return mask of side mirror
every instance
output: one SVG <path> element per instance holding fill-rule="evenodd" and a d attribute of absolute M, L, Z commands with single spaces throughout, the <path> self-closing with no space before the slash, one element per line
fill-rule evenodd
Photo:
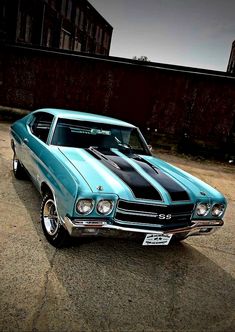
<path fill-rule="evenodd" d="M 153 150 L 152 145 L 147 145 L 149 150 L 150 150 L 150 152 Z"/>

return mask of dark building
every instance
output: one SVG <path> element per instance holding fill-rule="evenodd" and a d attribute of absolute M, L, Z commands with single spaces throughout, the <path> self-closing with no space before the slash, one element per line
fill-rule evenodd
<path fill-rule="evenodd" d="M 1 0 L 0 9 L 0 40 L 5 43 L 38 46 L 54 48 L 66 49 L 70 50 L 96 54 L 109 55 L 113 27 L 96 11 L 96 9 L 86 0 Z"/>
<path fill-rule="evenodd" d="M 230 55 L 228 64 L 227 68 L 227 72 L 234 74 L 235 74 L 235 41 L 233 41 Z"/>

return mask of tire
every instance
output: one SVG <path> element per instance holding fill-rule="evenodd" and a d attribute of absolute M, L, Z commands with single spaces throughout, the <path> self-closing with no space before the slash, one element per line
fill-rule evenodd
<path fill-rule="evenodd" d="M 17 157 L 16 153 L 14 152 L 12 164 L 13 173 L 15 177 L 16 178 L 20 180 L 22 180 L 26 178 L 26 172 L 23 166 L 20 161 Z"/>
<path fill-rule="evenodd" d="M 188 237 L 187 234 L 189 233 L 185 233 L 181 234 L 178 234 L 173 236 L 171 242 L 174 243 L 178 243 L 184 240 Z"/>
<path fill-rule="evenodd" d="M 45 236 L 50 244 L 57 248 L 65 247 L 68 243 L 69 238 L 70 238 L 68 233 L 64 227 L 61 224 L 58 218 L 55 201 L 54 200 L 53 196 L 50 194 L 46 194 L 42 199 L 40 215 L 42 227 Z M 51 215 L 51 218 L 47 217 Z"/>

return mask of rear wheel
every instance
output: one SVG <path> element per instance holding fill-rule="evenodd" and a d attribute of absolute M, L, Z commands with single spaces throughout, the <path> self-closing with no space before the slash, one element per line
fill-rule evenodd
<path fill-rule="evenodd" d="M 14 151 L 12 166 L 13 171 L 15 178 L 19 179 L 20 180 L 25 179 L 26 177 L 26 172 L 23 166 L 19 160 L 15 152 Z"/>
<path fill-rule="evenodd" d="M 53 196 L 50 194 L 46 194 L 43 199 L 42 201 L 41 208 L 41 220 L 43 232 L 49 243 L 58 248 L 64 247 L 67 243 L 69 238 L 69 234 L 68 233 L 63 226 L 62 226 L 58 216 L 55 202 Z"/>

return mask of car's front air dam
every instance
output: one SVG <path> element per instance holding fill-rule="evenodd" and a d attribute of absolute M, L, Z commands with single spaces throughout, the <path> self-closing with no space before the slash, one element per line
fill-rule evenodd
<path fill-rule="evenodd" d="M 165 231 L 143 229 L 113 225 L 108 223 L 107 220 L 89 219 L 76 219 L 72 220 L 66 216 L 62 221 L 65 227 L 71 236 L 75 237 L 86 236 L 97 235 L 106 231 L 110 230 L 115 231 L 120 231 L 132 233 L 156 234 L 160 235 L 165 234 L 174 234 L 174 235 L 183 233 L 187 236 L 206 235 L 210 234 L 219 229 L 224 224 L 223 220 L 198 220 L 192 221 L 192 225 L 175 229 L 169 229 Z"/>

